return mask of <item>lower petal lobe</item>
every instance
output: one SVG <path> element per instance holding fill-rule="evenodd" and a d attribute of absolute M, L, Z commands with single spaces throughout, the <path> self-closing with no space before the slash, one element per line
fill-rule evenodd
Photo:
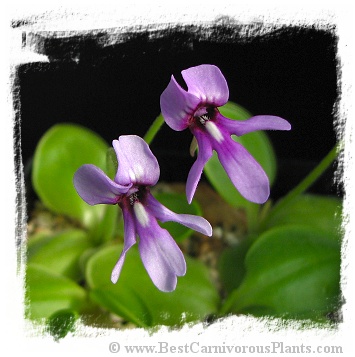
<path fill-rule="evenodd" d="M 248 200 L 255 203 L 262 204 L 268 199 L 270 192 L 269 180 L 265 172 L 261 166 L 243 146 L 230 138 L 228 138 L 222 145 L 216 146 L 216 149 L 219 159 L 227 174 L 236 188 L 240 193 L 244 197 Z"/>
<path fill-rule="evenodd" d="M 172 291 L 176 288 L 177 276 L 183 276 L 186 272 L 186 263 L 182 252 L 174 240 L 167 231 L 159 226 L 154 216 L 150 216 L 150 227 L 143 227 L 138 223 L 136 221 L 136 226 L 139 237 L 140 237 L 139 246 L 140 255 L 146 270 L 157 288 L 163 291 Z"/>
<path fill-rule="evenodd" d="M 230 134 L 234 134 L 238 136 L 241 136 L 250 132 L 261 130 L 290 130 L 291 126 L 288 121 L 280 117 L 276 116 L 266 115 L 262 115 L 254 116 L 246 120 L 235 120 L 229 119 L 225 117 L 219 113 L 217 119 L 220 125 L 224 127 Z"/>
<path fill-rule="evenodd" d="M 188 176 L 186 186 L 186 193 L 188 202 L 191 203 L 196 190 L 197 186 L 202 174 L 203 169 L 205 165 L 212 155 L 212 148 L 208 134 L 200 130 L 195 130 L 194 133 L 198 143 L 198 155 L 196 160 L 190 170 Z"/>
<path fill-rule="evenodd" d="M 129 210 L 123 209 L 124 229 L 124 247 L 122 252 L 112 272 L 111 276 L 111 280 L 113 283 L 117 283 L 124 262 L 127 251 L 137 242 L 135 237 L 136 233 L 135 228 L 134 219 L 131 212 Z"/>
<path fill-rule="evenodd" d="M 150 210 L 157 219 L 162 222 L 173 221 L 183 225 L 208 236 L 212 236 L 212 228 L 210 224 L 207 220 L 202 217 L 188 214 L 178 214 L 170 210 L 158 201 L 150 194 L 147 198 L 147 202 Z"/>

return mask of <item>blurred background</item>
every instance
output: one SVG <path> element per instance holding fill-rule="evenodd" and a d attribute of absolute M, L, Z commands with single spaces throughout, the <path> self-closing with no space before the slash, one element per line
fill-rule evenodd
<path fill-rule="evenodd" d="M 109 143 L 120 135 L 133 134 L 143 136 L 160 111 L 159 97 L 173 74 L 183 86 L 181 70 L 204 63 L 218 66 L 226 78 L 230 92 L 230 100 L 244 107 L 254 115 L 265 114 L 281 116 L 292 124 L 291 132 L 267 132 L 273 143 L 278 160 L 278 175 L 271 193 L 272 198 L 277 199 L 300 181 L 330 150 L 336 142 L 335 122 L 336 118 L 336 104 L 340 94 L 338 90 L 338 77 L 337 38 L 334 27 L 318 28 L 313 26 L 281 27 L 265 31 L 263 24 L 257 23 L 244 25 L 236 24 L 225 18 L 208 27 L 192 26 L 176 26 L 158 30 L 141 28 L 134 30 L 97 30 L 87 33 L 52 33 L 27 31 L 23 32 L 23 42 L 36 52 L 48 56 L 49 63 L 30 63 L 19 66 L 17 70 L 16 87 L 18 119 L 16 123 L 17 155 L 22 155 L 27 179 L 30 173 L 32 155 L 41 136 L 54 124 L 62 122 L 72 122 L 80 124 L 98 133 Z M 185 181 L 193 160 L 189 155 L 189 147 L 192 137 L 190 131 L 176 132 L 164 125 L 150 146 L 159 160 L 162 181 Z M 325 194 L 339 194 L 338 190 L 333 184 L 334 166 L 312 187 L 311 192 Z"/>

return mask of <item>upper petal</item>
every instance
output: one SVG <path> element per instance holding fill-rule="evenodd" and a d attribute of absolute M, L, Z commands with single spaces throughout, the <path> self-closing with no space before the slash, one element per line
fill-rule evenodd
<path fill-rule="evenodd" d="M 202 217 L 194 215 L 186 214 L 178 214 L 170 210 L 163 205 L 150 194 L 147 197 L 147 204 L 150 210 L 156 218 L 162 222 L 170 221 L 174 221 L 192 229 L 208 236 L 212 236 L 212 228 L 210 224 L 207 220 Z"/>
<path fill-rule="evenodd" d="M 118 260 L 112 271 L 111 277 L 111 281 L 115 284 L 117 281 L 121 272 L 122 267 L 126 256 L 127 251 L 136 243 L 135 232 L 134 220 L 130 211 L 126 210 L 123 210 L 124 228 L 124 247 Z"/>
<path fill-rule="evenodd" d="M 186 185 L 186 190 L 187 200 L 190 204 L 196 191 L 197 186 L 202 174 L 203 169 L 205 165 L 212 155 L 212 147 L 209 140 L 208 134 L 203 132 L 199 130 L 195 130 L 194 133 L 196 138 L 198 142 L 198 155 L 196 160 L 192 166 L 189 172 Z"/>
<path fill-rule="evenodd" d="M 120 185 L 112 180 L 99 168 L 91 164 L 87 164 L 80 167 L 76 172 L 74 176 L 74 186 L 81 198 L 90 205 L 101 204 L 113 204 L 117 203 L 117 197 L 127 192 L 132 185 L 131 184 L 125 185 Z"/>
<path fill-rule="evenodd" d="M 197 107 L 200 102 L 199 98 L 187 92 L 178 84 L 173 76 L 171 76 L 171 79 L 168 85 L 161 95 L 160 98 L 160 105 L 162 114 L 166 122 L 173 130 L 180 131 L 185 129 L 188 125 L 188 121 L 189 117 L 193 114 Z"/>
<path fill-rule="evenodd" d="M 226 172 L 234 185 L 244 198 L 252 202 L 260 204 L 264 203 L 269 197 L 270 190 L 268 177 L 261 166 L 243 146 L 230 138 L 223 143 L 223 144 L 216 148 L 219 159 Z"/>
<path fill-rule="evenodd" d="M 141 137 L 134 135 L 124 135 L 113 141 L 112 143 L 116 153 L 118 161 L 118 168 L 115 181 L 123 185 L 132 184 L 136 184 L 152 186 L 156 184 L 159 178 L 160 172 L 158 161 L 151 151 L 148 145 Z"/>
<path fill-rule="evenodd" d="M 228 101 L 229 95 L 229 89 L 225 78 L 217 66 L 206 64 L 205 64 L 189 68 L 181 72 L 184 79 L 188 87 L 188 92 L 200 98 L 201 102 L 217 106 L 222 106 Z"/>
<path fill-rule="evenodd" d="M 186 272 L 186 263 L 182 252 L 174 240 L 167 231 L 159 226 L 155 218 L 151 216 L 149 220 L 150 222 L 149 226 L 144 227 L 138 224 L 137 225 L 137 231 L 140 237 L 139 244 L 139 250 L 144 266 L 153 282 L 159 290 L 167 292 L 172 291 L 176 288 L 177 280 L 177 276 L 183 276 Z"/>
<path fill-rule="evenodd" d="M 220 114 L 218 114 L 217 119 L 222 127 L 228 130 L 230 134 L 234 134 L 240 136 L 254 131 L 261 130 L 290 130 L 291 126 L 289 122 L 282 118 L 277 116 L 266 115 L 262 115 L 254 116 L 248 119 L 243 121 L 237 120 L 233 120 L 226 118 Z"/>

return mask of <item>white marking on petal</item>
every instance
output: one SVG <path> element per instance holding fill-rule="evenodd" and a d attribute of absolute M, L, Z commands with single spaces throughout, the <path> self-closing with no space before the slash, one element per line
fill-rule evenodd
<path fill-rule="evenodd" d="M 144 171 L 143 167 L 139 164 L 137 164 L 132 168 L 134 169 L 129 169 L 129 176 L 131 180 L 131 182 L 140 182 L 144 175 Z"/>
<path fill-rule="evenodd" d="M 142 179 L 143 179 L 144 173 L 144 168 L 139 164 L 135 166 L 135 170 L 136 176 L 139 181 Z"/>
<path fill-rule="evenodd" d="M 221 143 L 224 139 L 224 138 L 221 132 L 217 126 L 211 121 L 207 121 L 205 125 L 207 130 L 215 140 L 219 143 Z"/>
<path fill-rule="evenodd" d="M 188 115 L 190 114 L 185 110 L 181 110 L 179 114 L 180 119 L 183 119 Z M 192 108 L 191 111 L 193 110 Z"/>
<path fill-rule="evenodd" d="M 138 202 L 134 203 L 133 207 L 135 215 L 142 227 L 147 227 L 149 223 L 149 217 L 147 212 L 145 208 L 142 203 Z"/>
<path fill-rule="evenodd" d="M 200 96 L 200 100 L 203 102 L 207 102 L 205 103 L 209 102 L 207 100 L 207 96 L 206 95 L 201 93 Z"/>
<path fill-rule="evenodd" d="M 136 177 L 134 171 L 131 169 L 129 169 L 128 172 L 131 182 L 136 182 Z"/>

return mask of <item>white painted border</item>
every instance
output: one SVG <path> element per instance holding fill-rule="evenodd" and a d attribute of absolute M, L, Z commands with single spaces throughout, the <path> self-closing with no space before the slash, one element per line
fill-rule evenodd
<path fill-rule="evenodd" d="M 39 2 L 27 1 L 11 1 L 7 8 L 1 9 L 2 48 L 0 81 L 1 85 L 1 163 L 6 166 L 1 173 L 1 224 L 7 228 L 1 238 L 1 283 L 4 287 L 0 295 L 6 300 L 1 303 L 2 315 L 1 349 L 5 351 L 23 353 L 27 355 L 45 356 L 62 355 L 66 353 L 90 356 L 110 356 L 109 343 L 115 341 L 125 344 L 151 345 L 160 341 L 164 341 L 177 346 L 196 341 L 203 345 L 261 345 L 266 345 L 274 341 L 282 342 L 286 345 L 343 345 L 344 356 L 349 356 L 355 349 L 350 336 L 350 330 L 354 331 L 354 253 L 353 232 L 354 220 L 349 213 L 355 212 L 354 195 L 354 184 L 351 179 L 354 163 L 352 137 L 354 130 L 353 88 L 354 44 L 351 29 L 353 22 L 351 8 L 341 1 L 294 1 L 248 1 L 248 5 L 232 1 L 201 2 L 180 0 L 174 5 L 166 1 L 158 1 L 100 2 L 94 5 L 78 2 L 68 1 L 58 4 L 48 1 Z M 98 28 L 107 28 L 153 24 L 157 27 L 167 23 L 174 24 L 194 23 L 203 24 L 214 20 L 221 15 L 227 15 L 233 17 L 242 23 L 247 23 L 256 19 L 276 23 L 296 24 L 303 23 L 335 23 L 339 31 L 339 55 L 342 67 L 341 72 L 342 95 L 340 105 L 340 120 L 344 120 L 344 176 L 346 195 L 345 203 L 346 231 L 342 269 L 343 283 L 342 287 L 346 302 L 343 312 L 344 322 L 337 331 L 309 330 L 297 330 L 295 326 L 285 328 L 279 325 L 279 321 L 265 321 L 244 317 L 232 317 L 205 328 L 201 324 L 170 332 L 165 327 L 151 336 L 144 330 L 116 331 L 79 327 L 80 335 L 75 337 L 69 336 L 58 343 L 49 338 L 39 336 L 36 330 L 23 321 L 21 308 L 23 304 L 22 297 L 21 276 L 16 278 L 16 252 L 14 242 L 16 208 L 14 204 L 16 194 L 14 180 L 11 83 L 9 79 L 9 64 L 29 62 L 39 58 L 34 53 L 21 51 L 20 31 L 9 29 L 9 20 L 35 19 L 35 24 L 26 26 L 35 30 L 58 31 L 80 31 Z M 120 355 L 125 354 L 121 349 Z"/>

